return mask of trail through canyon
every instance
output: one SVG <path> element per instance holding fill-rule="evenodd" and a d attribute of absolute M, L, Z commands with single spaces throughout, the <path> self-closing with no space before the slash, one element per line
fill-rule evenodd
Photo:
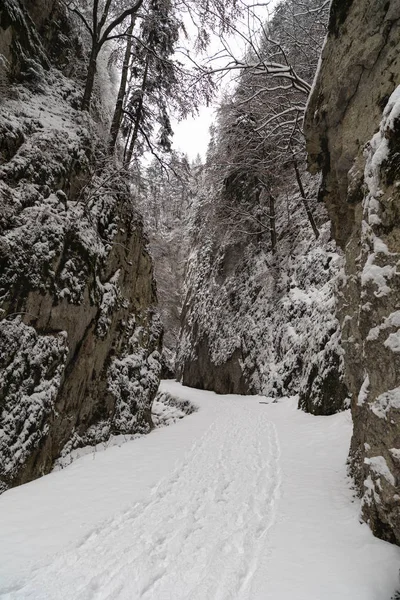
<path fill-rule="evenodd" d="M 81 458 L 68 467 L 0 496 L 0 599 L 62 600 L 229 600 L 389 600 L 397 585 L 400 550 L 373 537 L 367 526 L 358 523 L 359 502 L 353 498 L 345 464 L 351 430 L 350 414 L 343 413 L 329 417 L 313 417 L 297 410 L 295 398 L 264 404 L 265 397 L 220 396 L 183 387 L 174 382 L 162 382 L 162 388 L 199 406 L 199 411 L 169 427 L 157 430 L 147 436 Z"/>

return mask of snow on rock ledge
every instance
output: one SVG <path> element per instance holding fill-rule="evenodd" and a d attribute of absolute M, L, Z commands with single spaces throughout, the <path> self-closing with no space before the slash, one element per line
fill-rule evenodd
<path fill-rule="evenodd" d="M 397 482 L 400 475 L 399 464 L 393 449 L 400 448 L 398 429 L 400 422 L 400 368 L 399 345 L 400 317 L 397 309 L 400 290 L 399 266 L 400 262 L 400 248 L 398 244 L 399 221 L 397 208 L 400 198 L 398 139 L 400 131 L 400 86 L 390 96 L 384 111 L 379 130 L 366 145 L 365 154 L 366 163 L 364 176 L 365 194 L 362 204 L 361 241 L 361 252 L 358 258 L 360 270 L 360 296 L 359 323 L 361 355 L 369 382 L 364 402 L 355 404 L 353 411 L 355 426 L 351 449 L 351 467 L 363 495 L 363 513 L 376 533 L 387 540 L 400 542 L 400 506 L 397 493 Z"/>

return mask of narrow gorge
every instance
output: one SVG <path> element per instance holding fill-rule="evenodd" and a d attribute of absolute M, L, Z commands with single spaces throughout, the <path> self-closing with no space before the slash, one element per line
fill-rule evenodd
<path fill-rule="evenodd" d="M 359 579 L 341 563 L 343 600 L 394 600 L 400 597 L 397 575 L 400 535 L 400 0 L 282 0 L 259 6 L 247 2 L 206 0 L 0 0 L 0 507 L 27 506 L 37 491 L 44 505 L 75 481 L 98 517 L 70 518 L 74 540 L 59 529 L 60 547 L 48 545 L 31 573 L 11 564 L 9 581 L 0 571 L 0 598 L 57 599 L 55 583 L 71 579 L 65 564 L 76 564 L 82 584 L 68 583 L 63 600 L 102 599 L 286 600 L 298 589 L 268 579 L 294 537 L 311 529 L 304 555 L 316 539 L 309 563 L 334 559 L 360 547 L 365 557 Z M 206 153 L 190 132 L 191 122 L 204 118 L 203 105 L 214 106 Z M 296 600 L 338 597 L 310 578 Z M 18 517 L 7 534 L 24 545 L 32 525 Z M 336 514 L 345 542 L 326 542 Z M 174 571 L 176 562 L 188 568 L 182 581 Z M 173 140 L 186 127 L 185 148 Z M 292 556 L 293 583 L 302 569 Z M 365 583 L 377 568 L 375 587 Z M 315 509 L 315 523 L 304 514 Z"/>

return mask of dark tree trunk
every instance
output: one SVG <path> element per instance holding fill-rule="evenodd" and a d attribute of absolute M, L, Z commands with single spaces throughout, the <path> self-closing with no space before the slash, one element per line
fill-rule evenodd
<path fill-rule="evenodd" d="M 114 151 L 123 116 L 123 108 L 127 85 L 129 66 L 132 49 L 132 35 L 134 27 L 135 18 L 132 14 L 130 26 L 127 33 L 128 35 L 123 64 L 121 76 L 121 80 L 117 99 L 114 113 L 110 130 L 110 139 L 109 148 L 111 154 Z"/>
<path fill-rule="evenodd" d="M 295 171 L 296 177 L 302 200 L 304 206 L 310 223 L 314 233 L 317 240 L 319 236 L 319 231 L 310 208 L 308 201 L 302 182 L 300 174 L 296 160 L 294 160 L 293 163 Z"/>
<path fill-rule="evenodd" d="M 133 130 L 131 135 L 129 147 L 128 151 L 126 155 L 125 164 L 128 167 L 132 159 L 134 147 L 135 146 L 139 131 L 142 115 L 144 99 L 145 92 L 146 88 L 149 64 L 149 54 L 147 54 L 146 60 L 145 71 L 144 71 L 141 89 L 141 95 L 135 112 L 135 116 L 133 122 Z"/>
<path fill-rule="evenodd" d="M 255 190 L 255 205 L 260 208 L 261 212 L 263 209 L 263 197 L 265 197 L 263 193 L 263 189 L 257 183 Z M 261 226 L 261 223 L 259 223 L 257 238 L 258 243 L 261 244 L 263 239 L 265 235 L 265 228 Z"/>
<path fill-rule="evenodd" d="M 125 19 L 134 15 L 141 7 L 143 0 L 138 0 L 134 6 L 124 10 L 106 26 L 107 20 L 109 16 L 112 0 L 106 0 L 100 20 L 99 20 L 99 0 L 93 0 L 92 13 L 92 22 L 91 27 L 79 10 L 74 9 L 74 11 L 81 19 L 90 33 L 92 41 L 92 46 L 90 55 L 85 89 L 81 107 L 82 110 L 89 111 L 91 98 L 93 90 L 96 71 L 97 58 L 99 53 L 105 42 L 112 38 L 112 34 L 117 27 L 122 24 Z"/>
<path fill-rule="evenodd" d="M 85 111 L 89 111 L 90 107 L 91 98 L 93 90 L 96 72 L 96 67 L 98 52 L 97 44 L 93 41 L 92 49 L 90 55 L 88 68 L 85 89 L 83 97 L 81 106 L 81 110 Z"/>
<path fill-rule="evenodd" d="M 270 223 L 271 245 L 272 254 L 276 254 L 277 239 L 276 230 L 276 220 L 275 203 L 275 199 L 271 192 L 269 192 L 269 215 Z"/>
<path fill-rule="evenodd" d="M 127 158 L 130 146 L 130 141 L 132 129 L 132 124 L 129 125 L 128 133 L 125 144 L 123 159 L 123 163 L 125 166 L 129 164 L 127 161 Z"/>
<path fill-rule="evenodd" d="M 139 105 L 135 114 L 134 125 L 131 129 L 132 132 L 129 139 L 129 144 L 128 149 L 125 155 L 124 166 L 128 168 L 132 160 L 133 152 L 137 137 L 138 133 L 139 125 L 139 117 L 138 113 L 139 109 Z"/>

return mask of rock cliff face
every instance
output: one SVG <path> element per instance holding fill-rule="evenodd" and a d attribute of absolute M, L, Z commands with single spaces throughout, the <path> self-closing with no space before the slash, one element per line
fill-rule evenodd
<path fill-rule="evenodd" d="M 335 316 L 335 288 L 341 265 L 341 258 L 336 251 L 336 246 L 330 239 L 329 226 L 324 208 L 315 204 L 315 185 L 309 182 L 309 195 L 321 233 L 319 240 L 314 239 L 299 193 L 288 179 L 287 187 L 276 199 L 278 242 L 275 256 L 270 252 L 268 231 L 258 235 L 239 231 L 235 223 L 230 224 L 218 214 L 218 195 L 210 196 L 197 219 L 200 229 L 198 240 L 194 240 L 186 278 L 187 293 L 183 309 L 181 338 L 177 356 L 178 374 L 186 385 L 213 390 L 219 393 L 260 394 L 276 397 L 298 394 L 300 408 L 315 414 L 331 414 L 346 407 L 347 391 L 342 379 L 343 363 L 338 320 Z"/>
<path fill-rule="evenodd" d="M 333 0 L 328 36 L 306 117 L 306 128 L 310 165 L 312 171 L 323 170 L 321 193 L 332 220 L 334 237 L 345 250 L 346 272 L 339 298 L 339 309 L 345 353 L 346 382 L 351 394 L 354 431 L 350 452 L 350 466 L 363 502 L 363 514 L 376 536 L 400 544 L 400 498 L 398 494 L 400 471 L 400 344 L 399 294 L 400 224 L 400 95 L 398 87 L 400 80 L 400 0 L 381 1 L 355 0 L 348 2 Z"/>
<path fill-rule="evenodd" d="M 0 7 L 0 72 L 6 68 L 14 78 L 28 79 L 33 76 L 35 62 L 48 71 L 52 66 L 63 70 L 65 75 L 75 75 L 74 71 L 80 63 L 76 59 L 83 56 L 83 50 L 82 43 L 73 27 L 63 4 L 58 0 L 4 0 Z"/>
<path fill-rule="evenodd" d="M 26 2 L 29 11 L 17 1 L 5 0 L 0 9 L 0 48 L 6 68 L 7 86 L 1 90 L 0 131 L 0 491 L 47 473 L 62 453 L 83 445 L 106 440 L 111 434 L 147 431 L 151 428 L 151 406 L 159 381 L 162 328 L 154 308 L 156 300 L 152 261 L 148 253 L 140 215 L 135 211 L 129 189 L 116 165 L 107 156 L 102 125 L 76 110 L 81 87 L 54 67 L 71 49 L 64 27 L 68 19 L 57 2 Z M 41 25 L 56 15 L 54 31 L 65 44 L 59 46 L 56 59 L 48 49 L 55 45 L 40 36 Z M 74 68 L 79 68 L 79 56 L 74 54 Z"/>

